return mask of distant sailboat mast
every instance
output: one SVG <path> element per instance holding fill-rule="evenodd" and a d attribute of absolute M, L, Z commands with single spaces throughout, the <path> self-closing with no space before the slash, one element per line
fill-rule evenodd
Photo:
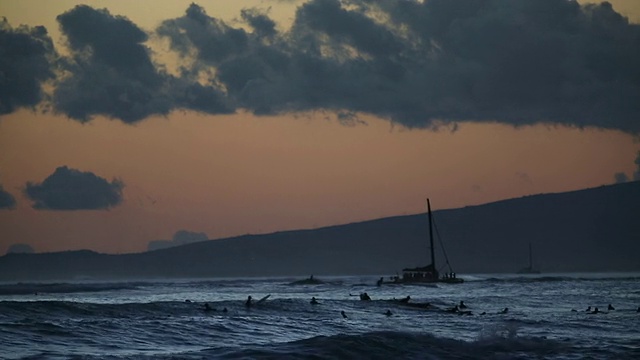
<path fill-rule="evenodd" d="M 432 215 L 431 211 L 429 198 L 427 198 L 427 208 L 428 212 L 429 228 L 429 232 L 430 248 L 431 266 L 432 264 L 434 270 L 436 269 L 435 260 L 434 242 L 433 239 L 432 219 Z"/>
<path fill-rule="evenodd" d="M 528 266 L 521 269 L 518 273 L 523 274 L 536 274 L 540 273 L 539 270 L 534 269 L 533 265 L 532 246 L 531 242 L 529 242 L 529 249 L 528 247 L 529 253 L 529 261 Z"/>

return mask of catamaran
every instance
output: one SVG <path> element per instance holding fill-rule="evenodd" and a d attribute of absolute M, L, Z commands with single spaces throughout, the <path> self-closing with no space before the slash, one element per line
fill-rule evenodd
<path fill-rule="evenodd" d="M 433 226 L 433 219 L 429 200 L 427 197 L 427 204 L 429 231 L 430 249 L 430 264 L 422 267 L 410 268 L 406 268 L 402 270 L 402 277 L 397 276 L 392 278 L 392 283 L 409 284 L 432 283 L 442 282 L 454 284 L 463 283 L 463 279 L 458 277 L 451 267 L 445 252 L 445 257 L 447 265 L 449 271 L 441 275 L 436 266 L 434 245 Z"/>

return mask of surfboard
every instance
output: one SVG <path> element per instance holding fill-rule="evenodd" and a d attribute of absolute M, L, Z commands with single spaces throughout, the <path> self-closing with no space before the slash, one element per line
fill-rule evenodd
<path fill-rule="evenodd" d="M 260 304 L 267 300 L 270 296 L 270 294 L 267 295 L 260 299 L 256 302 L 256 305 Z"/>

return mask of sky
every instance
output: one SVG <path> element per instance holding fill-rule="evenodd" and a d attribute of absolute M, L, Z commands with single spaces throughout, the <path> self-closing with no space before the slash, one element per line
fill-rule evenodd
<path fill-rule="evenodd" d="M 0 1 L 0 143 L 0 255 L 16 244 L 27 244 L 38 252 L 86 249 L 107 253 L 144 252 L 150 243 L 175 243 L 328 226 L 391 216 L 424 212 L 426 196 L 434 209 L 455 208 L 542 193 L 563 192 L 640 179 L 640 2 L 631 0 L 596 3 L 559 0 L 301 1 L 110 1 Z"/>

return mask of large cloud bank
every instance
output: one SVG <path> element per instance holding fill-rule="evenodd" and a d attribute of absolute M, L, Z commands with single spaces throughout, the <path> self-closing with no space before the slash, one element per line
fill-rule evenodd
<path fill-rule="evenodd" d="M 171 240 L 156 240 L 148 242 L 148 251 L 152 251 L 162 249 L 183 245 L 196 242 L 207 241 L 208 237 L 205 233 L 199 232 L 194 232 L 186 230 L 178 230 L 173 236 Z"/>
<path fill-rule="evenodd" d="M 51 97 L 54 110 L 79 121 L 88 121 L 98 114 L 132 124 L 153 115 L 164 115 L 175 109 L 188 109 L 210 114 L 230 113 L 242 109 L 258 114 L 275 114 L 322 109 L 348 114 L 369 113 L 410 128 L 422 128 L 459 121 L 495 121 L 515 125 L 542 123 L 621 130 L 632 134 L 640 133 L 640 26 L 617 13 L 609 3 L 581 5 L 572 0 L 429 0 L 425 1 L 313 0 L 299 5 L 291 29 L 280 29 L 267 13 L 256 9 L 244 9 L 239 16 L 245 23 L 233 26 L 205 12 L 201 6 L 191 4 L 182 16 L 164 21 L 156 30 L 146 32 L 126 18 L 86 6 L 79 6 L 57 17 L 72 56 L 57 56 L 43 28 L 11 28 L 5 24 L 0 29 L 1 51 L 9 57 L 0 56 L 0 71 L 7 72 L 21 63 L 33 71 L 3 80 L 0 109 L 4 114 L 23 106 L 33 106 L 44 98 L 38 84 L 51 80 L 52 73 L 57 74 Z M 172 50 L 185 60 L 179 75 L 171 75 L 152 59 L 148 36 L 152 34 L 169 40 Z M 31 51 L 15 53 L 22 43 Z"/>

